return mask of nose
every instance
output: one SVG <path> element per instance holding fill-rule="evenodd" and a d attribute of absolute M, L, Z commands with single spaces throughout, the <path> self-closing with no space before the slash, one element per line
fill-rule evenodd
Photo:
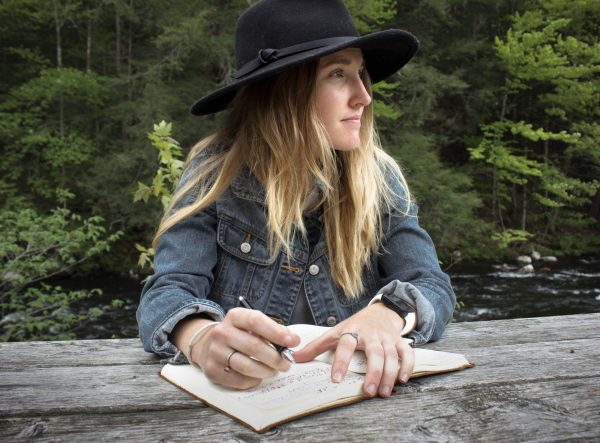
<path fill-rule="evenodd" d="M 352 95 L 350 104 L 352 108 L 361 106 L 364 107 L 368 106 L 371 103 L 372 99 L 367 90 L 361 78 L 357 77 L 354 82 Z"/>

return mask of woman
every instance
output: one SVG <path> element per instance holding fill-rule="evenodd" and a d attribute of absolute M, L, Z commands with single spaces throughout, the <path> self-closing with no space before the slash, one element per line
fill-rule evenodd
<path fill-rule="evenodd" d="M 403 334 L 418 344 L 439 338 L 452 314 L 455 298 L 447 275 L 441 272 L 431 239 L 417 223 L 416 210 L 398 165 L 377 145 L 370 83 L 382 80 L 400 69 L 416 52 L 419 42 L 406 31 L 389 30 L 360 37 L 342 0 L 262 0 L 243 13 L 236 26 L 236 71 L 233 82 L 195 102 L 191 112 L 199 116 L 230 108 L 226 123 L 218 132 L 200 141 L 190 152 L 180 184 L 156 234 L 155 273 L 145 285 L 137 315 L 145 350 L 169 357 L 178 351 L 216 383 L 239 389 L 252 387 L 291 365 L 269 343 L 289 347 L 297 346 L 300 340 L 283 325 L 295 323 L 313 323 L 332 327 L 327 333 L 294 354 L 297 362 L 308 361 L 327 349 L 336 350 L 331 379 L 336 382 L 344 379 L 351 356 L 356 349 L 364 349 L 369 363 L 364 385 L 366 395 L 389 396 L 396 381 L 406 383 L 413 369 L 414 355 Z M 239 295 L 252 303 L 255 309 L 238 308 Z"/>

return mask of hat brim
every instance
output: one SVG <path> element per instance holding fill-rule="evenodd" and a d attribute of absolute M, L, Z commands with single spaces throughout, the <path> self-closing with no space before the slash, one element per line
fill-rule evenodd
<path fill-rule="evenodd" d="M 358 48 L 362 49 L 365 65 L 371 79 L 372 83 L 376 83 L 392 75 L 405 65 L 415 54 L 419 47 L 419 40 L 413 35 L 403 30 L 391 29 L 370 34 L 360 37 L 348 37 L 347 41 L 328 46 L 310 50 L 289 56 L 270 63 L 242 78 L 234 82 L 216 90 L 198 100 L 192 105 L 190 112 L 195 115 L 208 115 L 225 109 L 233 99 L 238 89 L 246 84 L 270 77 L 291 67 L 305 63 L 347 48 Z"/>

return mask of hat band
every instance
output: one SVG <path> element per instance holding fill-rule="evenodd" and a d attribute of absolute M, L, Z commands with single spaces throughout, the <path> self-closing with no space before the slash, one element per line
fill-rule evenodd
<path fill-rule="evenodd" d="M 292 55 L 310 50 L 338 44 L 345 43 L 359 37 L 353 36 L 345 36 L 343 37 L 335 37 L 324 39 L 316 40 L 279 49 L 265 48 L 258 51 L 257 58 L 243 65 L 238 71 L 231 75 L 232 78 L 237 80 L 249 74 L 270 63 Z"/>

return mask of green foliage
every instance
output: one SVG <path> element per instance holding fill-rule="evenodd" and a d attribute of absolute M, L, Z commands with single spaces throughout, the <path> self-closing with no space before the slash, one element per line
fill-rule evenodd
<path fill-rule="evenodd" d="M 31 114 L 37 115 L 44 114 L 61 100 L 68 104 L 82 105 L 88 107 L 96 107 L 102 105 L 106 98 L 107 91 L 100 77 L 93 73 L 86 73 L 73 68 L 49 68 L 41 70 L 38 76 L 11 91 L 8 97 L 1 106 L 2 109 L 25 111 Z"/>
<path fill-rule="evenodd" d="M 359 0 L 346 0 L 345 3 L 353 17 L 357 28 L 361 34 L 371 32 L 383 28 L 395 16 L 397 4 L 396 0 L 373 0 L 369 1 Z"/>
<path fill-rule="evenodd" d="M 138 181 L 138 189 L 134 195 L 134 202 L 141 201 L 147 204 L 151 197 L 159 199 L 164 210 L 167 207 L 181 175 L 184 166 L 182 151 L 178 142 L 171 137 L 172 128 L 172 124 L 161 121 L 158 125 L 154 124 L 153 131 L 147 135 L 153 147 L 159 151 L 158 158 L 158 168 L 150 186 Z M 145 247 L 137 243 L 135 247 L 140 252 L 138 260 L 138 266 L 143 269 L 147 266 L 153 268 L 153 263 L 154 249 Z"/>
<path fill-rule="evenodd" d="M 488 184 L 487 205 L 491 208 L 494 220 L 501 228 L 496 237 L 505 247 L 513 241 L 514 232 L 533 230 L 538 240 L 547 246 L 572 251 L 576 248 L 566 246 L 564 232 L 580 237 L 580 241 L 568 244 L 593 244 L 589 240 L 599 225 L 585 216 L 585 209 L 599 190 L 600 184 L 597 179 L 600 167 L 596 153 L 598 136 L 596 124 L 599 113 L 600 84 L 597 74 L 600 70 L 600 47 L 597 36 L 592 37 L 579 29 L 581 17 L 565 6 L 563 1 L 557 0 L 540 4 L 540 8 L 513 15 L 511 27 L 503 38 L 495 37 L 495 48 L 507 72 L 499 121 L 481 125 L 483 137 L 476 147 L 469 149 L 472 161 L 484 163 L 488 179 L 483 181 Z M 507 114 L 517 118 L 508 119 Z"/>
<path fill-rule="evenodd" d="M 58 69 L 43 69 L 38 76 L 19 86 L 12 89 L 0 106 L 0 137 L 3 141 L 4 149 L 3 161 L 0 165 L 0 169 L 5 181 L 16 185 L 32 199 L 39 197 L 49 200 L 55 200 L 54 190 L 58 187 L 78 188 L 78 176 L 70 171 L 92 160 L 92 155 L 98 150 L 97 146 L 85 132 L 85 126 L 79 123 L 80 116 L 76 114 L 79 109 L 98 108 L 107 97 L 107 91 L 100 78 L 93 73 L 86 73 L 70 68 Z M 63 108 L 62 118 L 55 112 Z M 8 198 L 15 197 L 14 191 Z M 28 187 L 21 187 L 24 182 Z"/>
<path fill-rule="evenodd" d="M 473 211 L 481 204 L 480 200 L 472 190 L 472 182 L 465 173 L 442 166 L 436 152 L 434 139 L 415 132 L 406 132 L 390 137 L 391 152 L 404 168 L 410 190 L 419 204 L 419 221 L 427 230 L 434 240 L 440 256 L 448 260 L 459 251 L 462 256 L 488 256 L 494 250 L 489 246 L 490 226 L 473 218 Z"/>
<path fill-rule="evenodd" d="M 47 279 L 71 271 L 85 261 L 110 251 L 110 246 L 121 236 L 121 232 L 107 234 L 101 217 L 83 218 L 65 208 L 56 208 L 45 216 L 32 209 L 6 210 L 0 212 L 0 229 L 3 234 L 0 238 L 0 262 L 2 270 L 0 276 L 0 341 L 74 338 L 74 329 L 89 319 L 98 317 L 110 306 L 106 305 L 96 306 L 84 312 L 74 312 L 75 304 L 81 300 L 101 295 L 101 291 L 96 289 L 81 291 L 65 291 L 60 287 L 42 283 Z M 113 301 L 112 306 L 118 306 L 121 301 Z"/>
<path fill-rule="evenodd" d="M 385 28 L 408 29 L 418 37 L 422 45 L 414 60 L 393 77 L 374 86 L 375 112 L 383 143 L 406 169 L 409 183 L 420 204 L 421 222 L 428 227 L 443 257 L 459 249 L 467 259 L 503 253 L 491 234 L 509 229 L 526 229 L 541 248 L 558 251 L 599 250 L 592 239 L 600 237 L 598 218 L 589 200 L 600 201 L 596 180 L 600 177 L 600 134 L 598 56 L 600 2 L 589 0 L 499 0 L 492 2 L 485 0 L 346 0 L 362 35 Z M 166 9 L 164 2 L 117 0 L 94 2 L 66 0 L 52 4 L 39 0 L 4 0 L 0 5 L 0 51 L 3 61 L 0 68 L 0 205 L 4 208 L 32 207 L 45 214 L 65 192 L 73 194 L 68 207 L 85 217 L 101 214 L 110 225 L 125 232 L 110 254 L 96 257 L 104 270 L 134 267 L 140 253 L 151 261 L 152 250 L 136 251 L 131 245 L 148 243 L 172 189 L 170 185 L 177 173 L 160 160 L 157 170 L 154 148 L 147 143 L 147 128 L 162 120 L 174 122 L 171 138 L 181 142 L 183 159 L 188 147 L 220 126 L 224 114 L 196 118 L 189 116 L 188 107 L 195 99 L 227 83 L 235 67 L 233 54 L 235 21 L 249 1 L 173 0 Z M 130 203 L 133 193 L 146 205 Z M 521 247 L 527 242 L 512 242 L 507 248 Z"/>
<path fill-rule="evenodd" d="M 501 232 L 494 233 L 491 238 L 498 243 L 501 249 L 506 249 L 512 244 L 516 242 L 526 242 L 534 235 L 526 231 L 517 229 L 508 229 Z"/>
<path fill-rule="evenodd" d="M 151 186 L 138 181 L 138 189 L 134 195 L 134 202 L 141 201 L 147 202 L 151 196 L 159 199 L 163 207 L 166 208 L 170 201 L 173 192 L 181 175 L 184 164 L 182 150 L 178 142 L 171 137 L 172 124 L 161 121 L 158 125 L 154 124 L 154 130 L 147 135 L 153 145 L 159 152 L 158 157 L 159 161 L 159 165 L 151 184 Z"/>
<path fill-rule="evenodd" d="M 136 243 L 135 247 L 140 254 L 139 255 L 137 266 L 143 269 L 147 266 L 150 268 L 153 268 L 153 259 L 155 252 L 155 248 L 147 248 L 141 245 Z"/>

